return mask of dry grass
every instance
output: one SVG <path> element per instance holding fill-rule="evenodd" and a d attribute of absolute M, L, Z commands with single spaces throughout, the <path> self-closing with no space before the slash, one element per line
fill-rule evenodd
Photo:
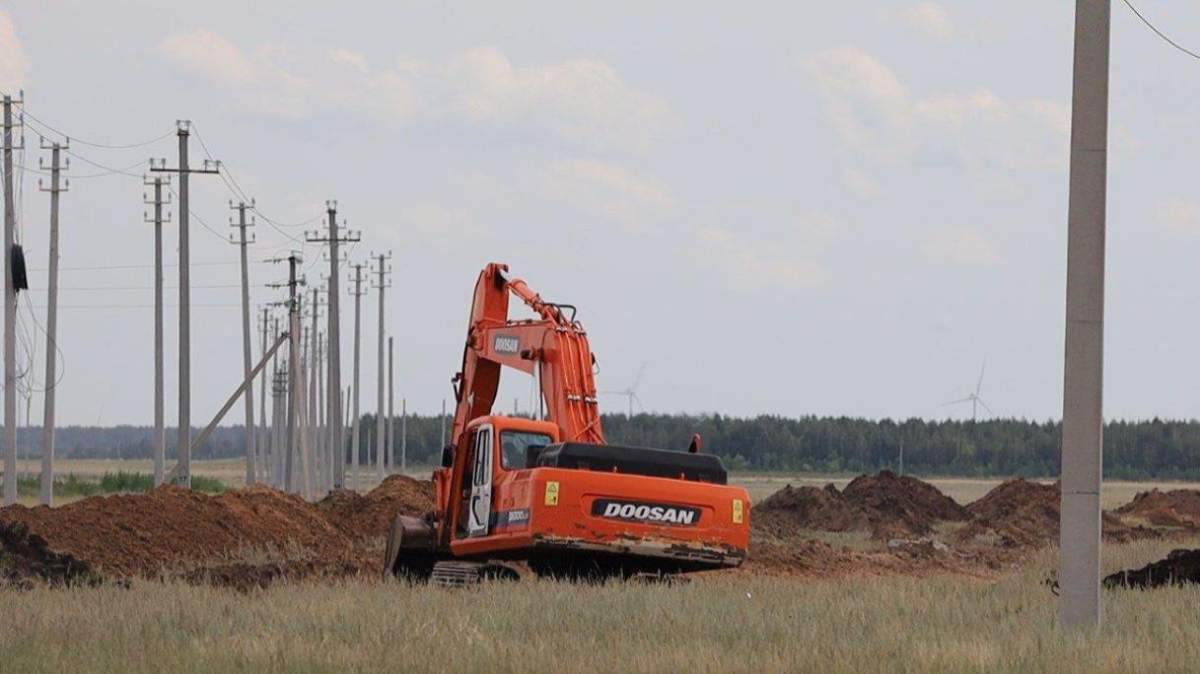
<path fill-rule="evenodd" d="M 497 672 L 946 672 L 1192 672 L 1200 658 L 1200 627 L 1194 617 L 1200 589 L 1105 593 L 1106 624 L 1099 634 L 1063 634 L 1055 625 L 1055 600 L 1043 583 L 1056 563 L 1051 550 L 1024 571 L 992 584 L 949 576 L 927 579 L 881 578 L 809 583 L 735 575 L 705 578 L 684 586 L 617 585 L 588 587 L 533 581 L 457 592 L 368 581 L 287 585 L 248 595 L 205 587 L 145 582 L 128 589 L 0 591 L 0 672 L 343 672 L 440 671 Z M 1107 548 L 1106 568 L 1114 568 L 1159 557 L 1169 545 L 1142 544 Z"/>

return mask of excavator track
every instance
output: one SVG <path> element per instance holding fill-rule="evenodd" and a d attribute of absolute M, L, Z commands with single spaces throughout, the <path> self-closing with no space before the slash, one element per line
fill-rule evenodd
<path fill-rule="evenodd" d="M 430 580 L 432 584 L 439 587 L 457 588 L 480 584 L 483 577 L 484 564 L 479 562 L 459 561 L 439 561 L 434 564 Z"/>
<path fill-rule="evenodd" d="M 520 572 L 512 566 L 498 561 L 484 562 L 449 560 L 442 560 L 434 564 L 430 578 L 430 583 L 438 587 L 457 588 L 477 585 L 484 581 L 516 581 L 520 579 Z"/>

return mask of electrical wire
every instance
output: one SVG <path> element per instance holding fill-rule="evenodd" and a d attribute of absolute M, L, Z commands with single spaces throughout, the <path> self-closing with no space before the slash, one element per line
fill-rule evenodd
<path fill-rule="evenodd" d="M 129 173 L 129 169 L 140 165 L 144 162 L 140 162 L 125 169 L 121 169 L 107 166 L 83 156 L 67 148 L 62 149 L 69 155 L 95 167 L 106 171 L 112 174 L 119 174 L 139 179 L 143 178 L 142 174 Z"/>
<path fill-rule="evenodd" d="M 1165 42 L 1179 51 L 1195 59 L 1200 60 L 1200 54 L 1183 46 L 1168 36 L 1155 25 L 1132 4 L 1131 0 L 1123 0 L 1124 3 L 1146 26 Z"/>
<path fill-rule="evenodd" d="M 121 150 L 141 148 L 161 141 L 175 134 L 175 129 L 160 136 L 144 141 L 125 144 L 108 144 L 91 141 L 71 135 L 61 131 L 28 111 L 27 107 L 23 107 L 23 114 L 34 121 L 38 125 L 67 140 L 100 149 Z"/>

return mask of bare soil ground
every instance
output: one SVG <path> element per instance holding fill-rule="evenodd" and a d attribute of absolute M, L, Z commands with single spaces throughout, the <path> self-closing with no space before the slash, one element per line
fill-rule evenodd
<path fill-rule="evenodd" d="M 314 504 L 260 485 L 210 496 L 168 486 L 147 494 L 94 497 L 56 508 L 15 506 L 0 509 L 0 582 L 17 585 L 94 583 L 100 579 L 169 578 L 248 590 L 285 580 L 379 576 L 382 541 L 395 514 L 421 515 L 432 509 L 432 485 L 427 481 L 393 475 L 367 494 L 339 491 Z M 733 573 L 812 578 L 896 575 L 918 577 L 946 574 L 991 579 L 1020 568 L 1041 549 L 1058 543 L 1059 485 L 1016 480 L 1004 482 L 965 507 L 925 481 L 885 471 L 852 479 L 844 487 L 786 486 L 752 508 L 752 550 L 747 565 Z M 1115 543 L 1145 540 L 1180 540 L 1200 534 L 1200 491 L 1147 492 L 1104 516 L 1104 540 Z M 861 536 L 855 545 L 846 544 L 854 535 Z"/>
<path fill-rule="evenodd" d="M 80 568 L 108 579 L 173 576 L 243 588 L 284 577 L 293 578 L 327 574 L 336 576 L 380 572 L 379 539 L 386 537 L 391 518 L 397 512 L 420 515 L 432 508 L 431 483 L 394 475 L 366 495 L 338 491 L 317 504 L 260 485 L 211 497 L 168 485 L 148 494 L 93 497 L 57 508 L 14 506 L 0 509 L 0 527 L 10 535 L 0 540 L 0 568 L 10 568 L 13 576 L 42 576 L 47 582 L 74 582 L 69 569 Z"/>

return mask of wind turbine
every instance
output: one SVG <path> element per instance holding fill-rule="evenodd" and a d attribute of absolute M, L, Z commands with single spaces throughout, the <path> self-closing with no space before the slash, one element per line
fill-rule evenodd
<path fill-rule="evenodd" d="M 973 424 L 977 419 L 977 410 L 980 405 L 990 414 L 994 414 L 993 412 L 981 398 L 980 394 L 986 368 L 986 359 L 981 368 L 975 391 L 960 399 L 951 401 L 943 404 L 945 406 L 966 403 L 971 403 L 972 407 L 972 418 Z"/>
<path fill-rule="evenodd" d="M 627 397 L 629 419 L 633 418 L 633 406 L 635 401 L 637 402 L 639 409 L 642 409 L 642 404 L 636 392 L 641 380 L 647 364 L 643 361 L 631 385 L 627 388 L 623 390 L 614 390 L 600 391 L 600 393 L 608 395 L 620 395 Z"/>

